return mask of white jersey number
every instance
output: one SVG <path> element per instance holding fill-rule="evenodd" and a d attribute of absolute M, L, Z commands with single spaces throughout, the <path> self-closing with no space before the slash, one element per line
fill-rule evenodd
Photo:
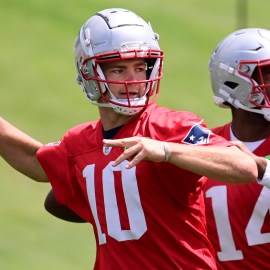
<path fill-rule="evenodd" d="M 227 198 L 227 186 L 215 186 L 206 191 L 206 197 L 212 199 L 212 207 L 217 229 L 220 245 L 221 251 L 217 254 L 220 261 L 224 261 L 239 260 L 243 259 L 243 254 L 241 250 L 237 250 L 233 237 L 232 232 L 231 225 L 229 219 L 228 207 Z M 261 192 L 248 223 L 245 229 L 246 238 L 249 246 L 270 243 L 270 233 L 262 233 L 261 230 L 266 216 L 269 212 L 270 208 L 270 189 L 264 187 Z"/>
<path fill-rule="evenodd" d="M 115 167 L 112 166 L 112 162 L 105 167 L 102 173 L 102 179 L 104 199 L 105 211 L 108 235 L 118 241 L 135 240 L 140 238 L 146 231 L 147 227 L 143 210 L 141 205 L 136 176 L 135 171 L 135 167 L 127 170 L 125 167 L 126 163 L 125 161 Z M 96 224 L 100 245 L 106 243 L 106 234 L 102 232 L 102 229 L 98 218 L 94 179 L 95 165 L 87 165 L 82 172 L 86 180 L 87 192 L 91 210 Z M 120 171 L 125 201 L 129 220 L 130 228 L 129 230 L 122 230 L 121 227 L 119 211 L 117 203 L 117 196 L 115 186 L 114 171 Z"/>

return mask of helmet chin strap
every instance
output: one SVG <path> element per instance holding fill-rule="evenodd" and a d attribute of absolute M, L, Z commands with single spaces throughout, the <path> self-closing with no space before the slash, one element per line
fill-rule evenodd
<path fill-rule="evenodd" d="M 270 109 L 268 108 L 258 108 L 260 109 L 253 108 L 249 108 L 245 106 L 237 99 L 230 97 L 231 98 L 227 99 L 227 102 L 234 106 L 235 108 L 239 108 L 243 110 L 251 112 L 256 113 L 263 115 L 266 120 L 269 121 L 270 121 Z M 228 108 L 229 107 L 221 104 L 225 102 L 225 100 L 223 99 L 218 97 L 214 97 L 215 103 L 219 106 L 224 108 Z"/>
<path fill-rule="evenodd" d="M 127 99 L 121 99 L 111 98 L 111 100 L 118 102 L 118 104 L 114 104 L 109 102 L 103 103 L 95 101 L 90 100 L 90 102 L 94 105 L 101 107 L 104 107 L 111 108 L 117 113 L 124 115 L 134 115 L 138 113 L 144 108 L 143 104 L 144 106 L 146 103 L 146 95 L 143 96 L 139 98 L 131 99 L 130 98 L 130 102 L 131 106 L 138 106 L 143 105 L 140 107 L 126 107 L 128 106 L 128 102 Z M 120 104 L 127 105 L 125 106 L 121 106 Z"/>
<path fill-rule="evenodd" d="M 248 108 L 244 106 L 237 100 L 235 100 L 233 105 L 237 108 L 238 108 L 251 112 L 260 114 L 264 116 L 264 118 L 268 121 L 270 121 L 270 109 L 268 108 L 262 108 L 256 109 Z"/>
<path fill-rule="evenodd" d="M 129 103 L 130 103 L 131 106 L 138 106 L 143 105 L 141 106 L 145 105 L 146 101 L 146 96 L 147 92 L 142 96 L 138 98 L 130 99 L 129 98 L 130 102 L 129 101 L 128 103 L 128 99 L 120 99 L 116 98 L 116 96 L 109 90 L 108 90 L 111 96 L 110 100 L 117 102 L 119 104 L 123 104 L 125 108 L 126 107 L 129 107 Z"/>

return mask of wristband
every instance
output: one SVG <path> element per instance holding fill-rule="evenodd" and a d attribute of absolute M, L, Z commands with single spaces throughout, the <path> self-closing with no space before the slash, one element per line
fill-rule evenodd
<path fill-rule="evenodd" d="M 267 161 L 267 165 L 262 179 L 258 179 L 257 181 L 259 184 L 268 188 L 270 188 L 270 156 L 265 156 L 265 158 Z"/>
<path fill-rule="evenodd" d="M 163 142 L 164 150 L 165 154 L 165 158 L 164 161 L 167 162 L 169 161 L 170 157 L 170 153 L 169 144 L 167 142 Z"/>

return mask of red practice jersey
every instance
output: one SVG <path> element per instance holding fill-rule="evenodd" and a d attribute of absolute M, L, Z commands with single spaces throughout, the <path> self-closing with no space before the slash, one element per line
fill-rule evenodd
<path fill-rule="evenodd" d="M 269 213 L 270 205 L 270 189 L 262 186 L 257 183 L 247 184 L 225 184 L 219 181 L 209 179 L 206 184 L 205 200 L 206 204 L 206 213 L 208 236 L 216 251 L 218 269 L 231 270 L 259 270 L 270 269 L 270 217 Z M 265 156 L 270 154 L 270 136 L 253 153 L 260 156 Z M 230 140 L 230 124 L 212 130 L 213 132 L 229 140 Z"/>
<path fill-rule="evenodd" d="M 196 269 L 211 270 L 216 269 L 214 260 L 212 247 L 206 235 L 206 227 L 203 191 L 204 180 L 197 175 L 182 169 L 169 163 L 159 162 L 142 161 L 135 167 L 131 169 L 125 169 L 126 161 L 113 168 L 112 163 L 125 149 L 118 147 L 103 147 L 102 125 L 100 121 L 95 121 L 77 126 L 68 131 L 59 143 L 53 143 L 42 147 L 38 152 L 37 156 L 50 180 L 58 202 L 67 206 L 79 215 L 85 220 L 93 225 L 96 241 L 97 251 L 95 269 L 107 270 L 176 269 Z M 207 129 L 204 122 L 194 114 L 187 112 L 178 112 L 155 105 L 151 105 L 142 113 L 121 128 L 114 139 L 136 136 L 141 136 L 164 141 L 191 144 L 198 144 L 198 148 L 210 145 L 223 145 L 227 146 L 232 145 L 221 137 L 215 135 Z"/>

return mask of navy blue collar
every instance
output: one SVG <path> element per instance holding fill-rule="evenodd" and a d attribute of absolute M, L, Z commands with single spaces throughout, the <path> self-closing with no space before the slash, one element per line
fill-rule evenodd
<path fill-rule="evenodd" d="M 117 133 L 122 127 L 123 126 L 120 126 L 116 127 L 112 129 L 105 131 L 103 128 L 102 126 L 102 132 L 104 139 L 113 139 L 114 137 Z"/>

